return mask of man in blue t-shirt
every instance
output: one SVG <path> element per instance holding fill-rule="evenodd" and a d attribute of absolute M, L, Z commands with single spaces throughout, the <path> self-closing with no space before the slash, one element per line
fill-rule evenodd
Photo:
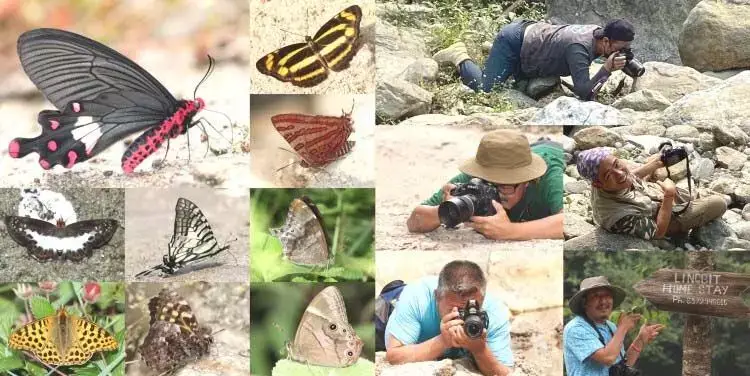
<path fill-rule="evenodd" d="M 394 311 L 388 319 L 385 332 L 386 360 L 392 364 L 437 360 L 441 358 L 457 358 L 471 355 L 482 374 L 504 376 L 511 374 L 513 363 L 510 339 L 510 325 L 507 309 L 501 300 L 491 295 L 485 296 L 486 282 L 483 272 L 478 265 L 470 261 L 452 261 L 444 266 L 438 277 L 426 277 L 407 285 L 402 292 Z M 480 308 L 488 313 L 488 325 L 480 338 L 472 339 L 466 333 L 458 309 L 463 309 L 469 300 L 475 300 Z"/>
<path fill-rule="evenodd" d="M 626 334 L 637 325 L 641 318 L 641 314 L 625 313 L 621 314 L 617 325 L 608 320 L 613 310 L 621 304 L 626 294 L 622 288 L 610 284 L 606 277 L 598 276 L 584 279 L 581 283 L 580 289 L 569 301 L 569 307 L 576 316 L 566 324 L 563 332 L 564 360 L 567 376 L 608 376 L 610 368 L 622 362 L 628 366 L 634 366 L 643 348 L 655 338 L 665 326 L 659 324 L 649 325 L 645 323 L 641 326 L 638 335 L 629 348 L 624 359 L 624 342 Z"/>

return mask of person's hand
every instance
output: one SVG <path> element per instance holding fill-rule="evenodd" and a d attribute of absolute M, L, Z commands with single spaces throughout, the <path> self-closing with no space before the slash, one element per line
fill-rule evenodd
<path fill-rule="evenodd" d="M 666 198 L 673 198 L 676 194 L 676 188 L 674 183 L 671 179 L 667 178 L 663 181 L 659 181 L 657 182 L 661 187 L 663 191 L 665 199 Z"/>
<path fill-rule="evenodd" d="M 492 204 L 496 211 L 496 214 L 492 216 L 474 216 L 470 217 L 470 221 L 467 225 L 483 235 L 487 238 L 497 240 L 504 239 L 509 236 L 511 222 L 505 210 L 500 203 L 494 200 L 493 199 Z"/>
<path fill-rule="evenodd" d="M 630 331 L 639 322 L 641 318 L 640 314 L 622 312 L 618 320 L 617 326 L 623 328 L 627 331 Z"/>
<path fill-rule="evenodd" d="M 447 348 L 460 347 L 456 340 L 459 334 L 463 332 L 463 327 L 464 321 L 459 318 L 458 308 L 454 307 L 449 313 L 442 317 L 440 325 L 440 335 L 443 345 Z"/>
<path fill-rule="evenodd" d="M 641 340 L 644 345 L 648 344 L 654 340 L 656 336 L 660 335 L 660 332 L 665 326 L 661 324 L 648 325 L 647 320 L 641 327 L 638 334 L 638 338 Z"/>
<path fill-rule="evenodd" d="M 443 198 L 443 202 L 452 199 L 453 197 L 450 193 L 450 192 L 457 187 L 453 184 L 450 183 L 446 184 L 442 187 Z"/>
<path fill-rule="evenodd" d="M 660 168 L 665 166 L 661 160 L 661 153 L 657 153 L 652 155 L 647 159 L 646 164 L 650 164 L 655 165 L 656 168 Z"/>
<path fill-rule="evenodd" d="M 626 57 L 618 52 L 610 54 L 610 55 L 605 62 L 604 67 L 608 72 L 616 71 L 621 69 L 625 66 L 626 62 Z"/>
<path fill-rule="evenodd" d="M 467 335 L 461 326 L 461 331 L 457 334 L 455 340 L 458 347 L 464 348 L 473 354 L 483 351 L 487 345 L 487 329 L 485 328 L 481 336 L 477 338 L 472 338 Z"/>

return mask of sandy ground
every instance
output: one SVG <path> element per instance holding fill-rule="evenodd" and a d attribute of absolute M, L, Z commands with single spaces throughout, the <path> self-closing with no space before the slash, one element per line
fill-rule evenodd
<path fill-rule="evenodd" d="M 456 250 L 469 248 L 473 250 L 509 250 L 526 251 L 534 249 L 541 250 L 562 250 L 562 240 L 539 240 L 512 242 L 487 240 L 482 235 L 467 228 L 448 230 L 441 228 L 427 234 L 412 234 L 407 231 L 406 221 L 414 207 L 424 200 L 428 198 L 446 182 L 459 173 L 458 165 L 475 154 L 479 142 L 484 132 L 477 128 L 461 128 L 438 126 L 379 126 L 376 134 L 377 196 L 376 250 Z M 530 140 L 538 139 L 538 135 L 529 135 Z"/>
<path fill-rule="evenodd" d="M 232 283 L 189 283 L 183 284 L 129 283 L 127 289 L 127 304 L 126 321 L 128 330 L 127 337 L 127 375 L 149 375 L 156 376 L 156 372 L 150 371 L 142 360 L 136 349 L 140 346 L 147 333 L 149 321 L 148 304 L 149 299 L 157 295 L 162 288 L 168 288 L 177 292 L 188 302 L 199 324 L 209 326 L 213 333 L 214 342 L 208 355 L 197 361 L 189 364 L 175 374 L 180 376 L 197 375 L 221 375 L 226 376 L 247 375 L 249 368 L 249 330 L 250 326 L 249 307 L 249 289 L 246 284 Z"/>
<path fill-rule="evenodd" d="M 117 281 L 123 279 L 123 265 L 125 257 L 124 243 L 125 205 L 125 192 L 121 189 L 82 189 L 61 189 L 55 190 L 62 194 L 72 203 L 79 221 L 90 219 L 110 218 L 119 221 L 121 227 L 106 246 L 93 251 L 93 255 L 78 262 L 67 260 L 52 260 L 44 263 L 37 261 L 28 255 L 28 251 L 13 241 L 7 234 L 4 223 L 0 224 L 0 249 L 3 253 L 0 259 L 0 281 L 9 282 L 37 282 L 47 280 L 78 280 Z M 21 197 L 18 189 L 0 189 L 0 215 L 16 215 Z"/>
<path fill-rule="evenodd" d="M 336 0 L 321 2 L 302 2 L 295 0 L 273 0 L 265 2 L 258 0 L 251 0 L 250 5 L 250 64 L 251 94 L 273 94 L 290 93 L 301 94 L 324 93 L 371 93 L 375 91 L 375 2 L 371 0 L 357 2 L 362 9 L 363 18 L 360 24 L 360 47 L 347 69 L 337 72 L 330 72 L 326 80 L 310 88 L 297 87 L 260 73 L 255 66 L 256 62 L 265 55 L 287 45 L 304 42 L 307 35 L 314 36 L 318 29 L 339 12 L 353 4 L 347 0 Z"/>
<path fill-rule="evenodd" d="M 175 212 L 174 208 L 179 197 L 184 197 L 196 204 L 207 218 L 216 238 L 220 245 L 229 244 L 230 249 L 186 268 L 164 280 L 159 272 L 143 277 L 138 281 L 201 281 L 224 282 L 248 282 L 249 260 L 248 244 L 249 234 L 249 202 L 248 191 L 240 192 L 233 192 L 225 190 L 190 188 L 174 189 L 128 189 L 126 196 L 126 246 L 125 273 L 127 280 L 134 281 L 136 274 L 148 268 L 162 263 L 162 256 L 168 252 L 167 247 L 173 233 Z"/>
<path fill-rule="evenodd" d="M 252 155 L 252 173 L 259 178 L 254 183 L 254 187 L 374 187 L 375 109 L 375 99 L 373 95 L 252 95 L 250 100 L 252 107 L 250 119 L 252 125 L 250 148 Z M 318 168 L 304 168 L 300 166 L 301 159 L 281 135 L 274 127 L 270 119 L 274 115 L 286 113 L 294 113 L 311 115 L 342 116 L 342 111 L 351 112 L 353 132 L 347 139 L 356 143 L 350 152 L 342 158 L 324 167 Z"/>
<path fill-rule="evenodd" d="M 55 107 L 46 102 L 18 66 L 17 71 L 9 74 L 19 94 L 4 98 L 0 103 L 0 170 L 3 187 L 20 187 L 32 184 L 45 187 L 115 187 L 170 186 L 177 185 L 219 187 L 249 187 L 252 179 L 246 174 L 235 174 L 239 170 L 249 171 L 249 154 L 242 151 L 242 145 L 249 137 L 247 84 L 243 77 L 248 77 L 246 66 L 232 61 L 219 63 L 210 77 L 198 90 L 197 96 L 205 99 L 207 110 L 218 111 L 226 115 L 207 111 L 201 111 L 195 119 L 202 117 L 213 125 L 205 127 L 209 143 L 201 143 L 202 131 L 199 126 L 192 127 L 186 134 L 170 140 L 168 154 L 166 144 L 139 165 L 132 177 L 125 175 L 121 168 L 121 159 L 126 147 L 126 141 L 135 139 L 137 134 L 116 143 L 90 160 L 76 165 L 70 171 L 59 165 L 46 172 L 38 164 L 38 155 L 33 153 L 21 159 L 13 159 L 8 154 L 8 145 L 15 137 L 35 137 L 41 133 L 36 121 L 38 112 Z M 142 51 L 136 61 L 153 74 L 177 98 L 192 98 L 194 88 L 208 67 L 189 63 L 195 61 L 188 48 L 173 50 L 156 50 Z M 164 61 L 183 61 L 171 66 Z M 166 163 L 161 163 L 166 154 Z"/>

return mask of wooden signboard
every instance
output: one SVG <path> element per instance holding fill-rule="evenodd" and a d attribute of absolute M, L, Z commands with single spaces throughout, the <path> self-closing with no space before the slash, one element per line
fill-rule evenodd
<path fill-rule="evenodd" d="M 750 318 L 750 307 L 743 302 L 742 296 L 750 293 L 750 275 L 736 273 L 672 269 L 660 269 L 647 278 L 635 284 L 633 288 L 660 310 L 719 317 Z"/>

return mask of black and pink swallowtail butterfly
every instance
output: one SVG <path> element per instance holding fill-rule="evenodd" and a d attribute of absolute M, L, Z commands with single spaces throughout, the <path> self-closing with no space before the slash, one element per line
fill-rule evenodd
<path fill-rule="evenodd" d="M 206 105 L 202 99 L 178 100 L 148 72 L 126 57 L 103 44 L 71 32 L 55 29 L 34 29 L 21 34 L 17 44 L 17 51 L 24 70 L 33 83 L 58 110 L 42 110 L 37 117 L 42 129 L 42 134 L 33 138 L 18 138 L 11 141 L 9 151 L 12 158 L 19 158 L 33 152 L 40 154 L 39 163 L 45 170 L 59 164 L 69 168 L 94 156 L 128 135 L 144 131 L 126 150 L 121 159 L 123 172 L 130 174 L 144 160 L 158 149 L 163 142 L 186 132 L 194 124 L 192 117 Z"/>

